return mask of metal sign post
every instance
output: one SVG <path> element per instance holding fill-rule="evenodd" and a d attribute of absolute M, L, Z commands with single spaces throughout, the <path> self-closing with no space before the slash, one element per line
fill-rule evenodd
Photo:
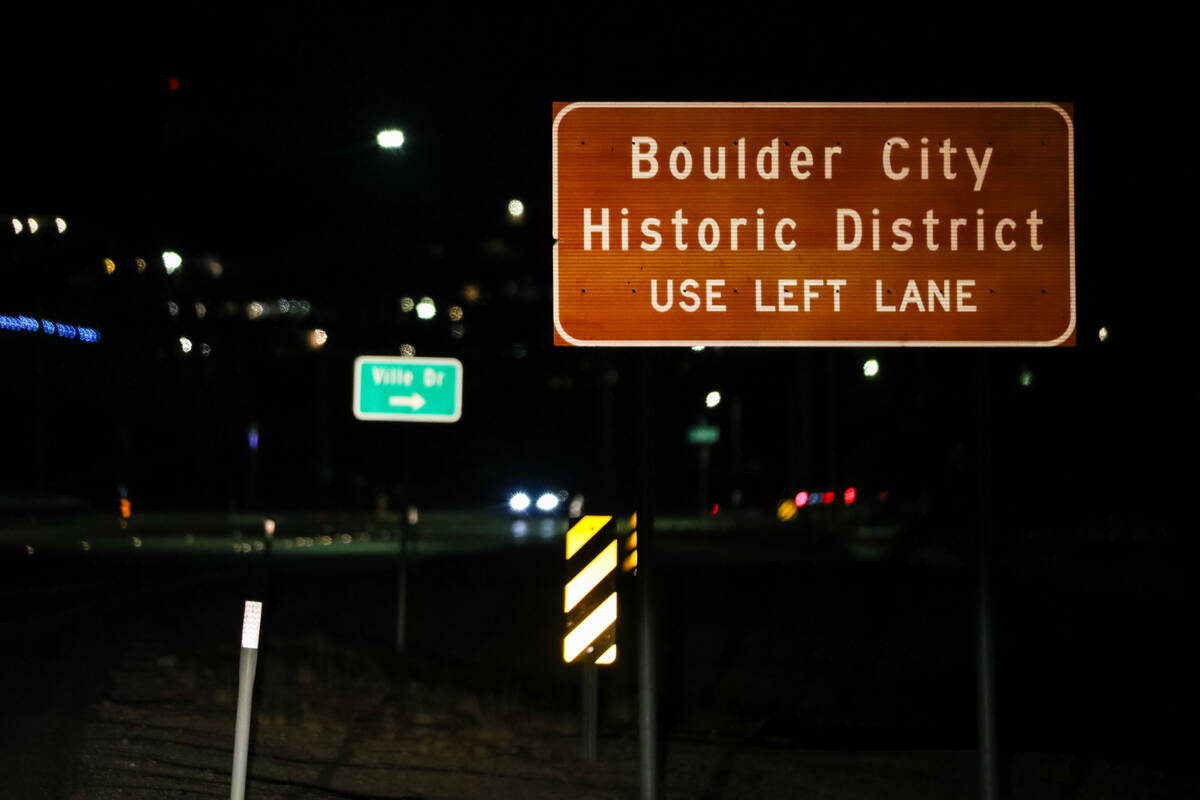
<path fill-rule="evenodd" d="M 244 800 L 248 755 L 248 749 L 253 688 L 256 669 L 261 622 L 262 602 L 245 601 L 239 672 L 239 688 L 237 706 L 230 800 Z"/>
<path fill-rule="evenodd" d="M 989 360 L 984 353 L 978 363 L 978 406 L 979 450 L 978 463 L 979 497 L 977 556 L 976 638 L 978 750 L 980 773 L 981 800 L 1001 800 L 1001 771 L 998 733 L 992 559 L 992 543 L 990 521 L 990 497 L 991 475 L 990 432 L 992 428 Z"/>
<path fill-rule="evenodd" d="M 596 761 L 598 756 L 598 669 L 594 663 L 585 663 L 582 668 L 582 749 L 584 758 L 589 761 Z"/>
<path fill-rule="evenodd" d="M 637 568 L 640 586 L 639 623 L 639 731 L 641 787 L 641 800 L 654 800 L 658 795 L 658 751 L 656 647 L 654 593 L 654 517 L 653 488 L 654 484 L 653 433 L 654 420 L 653 351 L 647 350 L 641 356 L 641 424 L 639 428 L 639 493 L 637 517 Z"/>

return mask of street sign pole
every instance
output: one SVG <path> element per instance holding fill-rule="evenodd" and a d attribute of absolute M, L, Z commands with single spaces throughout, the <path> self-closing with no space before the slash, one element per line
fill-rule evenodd
<path fill-rule="evenodd" d="M 990 432 L 992 428 L 990 393 L 989 360 L 985 352 L 978 361 L 978 390 L 977 423 L 979 427 L 978 458 L 979 497 L 977 552 L 976 638 L 978 752 L 980 772 L 980 795 L 983 800 L 1001 800 L 1001 770 L 998 738 L 992 559 L 992 541 L 990 525 L 990 488 L 992 477 L 990 454 Z"/>
<path fill-rule="evenodd" d="M 460 420 L 462 412 L 463 364 L 456 358 L 426 358 L 364 355 L 355 359 L 353 371 L 352 411 L 357 420 L 370 421 L 452 423 Z M 409 436 L 406 430 L 403 436 L 401 517 L 398 530 L 397 554 L 396 651 L 402 654 L 406 646 L 408 549 L 409 463 L 410 457 Z"/>
<path fill-rule="evenodd" d="M 641 424 L 639 430 L 639 493 L 638 512 L 638 574 L 640 586 L 639 633 L 639 729 L 641 800 L 655 800 L 658 794 L 657 699 L 654 587 L 654 506 L 653 502 L 654 464 L 653 430 L 654 422 L 653 350 L 645 350 L 641 359 Z"/>
<path fill-rule="evenodd" d="M 408 556 L 407 549 L 407 528 L 406 511 L 402 509 L 398 530 L 397 597 L 396 642 L 396 653 L 403 655 L 406 645 Z"/>
<path fill-rule="evenodd" d="M 582 668 L 582 746 L 584 758 L 588 761 L 596 761 L 598 756 L 598 669 L 594 662 L 585 662 Z"/>
<path fill-rule="evenodd" d="M 642 798 L 655 798 L 658 782 L 654 619 L 652 347 L 1073 347 L 1076 336 L 1074 125 L 1071 107 L 1046 102 L 876 103 L 556 102 L 552 142 L 554 342 L 562 346 L 647 348 L 642 363 L 639 520 L 641 597 L 639 678 Z M 994 626 L 988 509 L 987 386 L 980 384 L 980 532 L 976 630 L 981 773 L 984 800 L 998 800 L 1000 789 L 995 702 Z M 828 355 L 826 480 L 837 478 L 836 357 Z"/>

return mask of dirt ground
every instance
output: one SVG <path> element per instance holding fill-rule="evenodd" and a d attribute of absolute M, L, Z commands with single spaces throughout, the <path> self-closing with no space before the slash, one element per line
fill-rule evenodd
<path fill-rule="evenodd" d="M 114 564 L 104 581 L 41 591 L 42 577 L 29 572 L 5 619 L 9 651 L 0 666 L 0 798 L 90 800 L 228 797 L 232 762 L 241 599 L 265 591 L 264 632 L 255 685 L 247 793 L 248 800 L 515 798 L 633 798 L 641 796 L 633 653 L 601 678 L 599 759 L 582 758 L 578 682 L 555 657 L 558 554 L 524 550 L 501 556 L 419 562 L 412 571 L 409 653 L 399 656 L 392 644 L 395 573 L 313 559 L 279 575 L 264 589 L 261 572 L 235 570 L 225 561 L 140 571 Z M 821 567 L 793 585 L 725 569 L 718 592 L 667 574 L 662 615 L 681 624 L 662 649 L 660 797 L 666 800 L 809 798 L 836 800 L 928 800 L 979 797 L 969 664 L 946 636 L 963 623 L 951 602 L 961 587 L 928 573 L 867 573 Z M 1064 724 L 1093 693 L 1064 694 L 1077 672 L 1073 661 L 1049 672 L 1053 627 L 1029 651 L 1043 688 L 1022 705 L 1020 742 L 1005 762 L 1011 797 L 1036 800 L 1181 800 L 1200 796 L 1200 784 L 1175 756 L 1157 760 L 1143 751 L 1105 751 L 1079 738 L 1080 728 L 1050 730 L 1037 745 L 1030 726 Z M 780 641 L 777 617 L 740 610 L 687 629 L 688 615 L 714 614 L 740 597 L 747 608 L 817 608 Z M 1170 742 L 1165 710 L 1137 715 L 1107 699 L 1123 720 L 1163 721 L 1130 737 Z M 1125 705 L 1170 695 L 1142 694 L 1126 694 Z M 1025 661 L 1013 659 L 1006 675 L 1019 675 Z M 1087 644 L 1074 623 L 1073 651 Z M 1021 620 L 1046 614 L 1039 602 Z M 1053 698 L 1076 706 L 1044 707 Z"/>
<path fill-rule="evenodd" d="M 638 745 L 629 707 L 607 707 L 597 762 L 582 759 L 577 715 L 544 709 L 517 690 L 481 693 L 466 686 L 471 676 L 442 673 L 432 665 L 369 649 L 336 652 L 316 639 L 283 644 L 260 656 L 247 795 L 257 800 L 315 800 L 319 798 L 480 798 L 603 800 L 639 797 Z M 228 795 L 236 698 L 236 650 L 222 659 L 186 650 L 179 641 L 158 640 L 128 651 L 108 673 L 106 692 L 86 708 L 73 797 L 90 800 L 223 797 Z M 754 735 L 737 739 L 686 729 L 664 742 L 665 798 L 707 800 L 722 798 L 835 798 L 844 799 L 970 797 L 976 794 L 976 762 L 973 750 L 813 749 Z M 1042 753 L 1020 753 L 1011 761 L 1012 797 L 1053 800 L 1196 797 L 1197 786 L 1165 772 L 1108 760 Z M 327 681 L 336 672 L 354 678 Z"/>

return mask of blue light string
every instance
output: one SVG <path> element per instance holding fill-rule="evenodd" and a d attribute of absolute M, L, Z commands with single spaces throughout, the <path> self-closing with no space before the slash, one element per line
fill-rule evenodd
<path fill-rule="evenodd" d="M 39 320 L 25 315 L 14 316 L 0 315 L 0 330 L 36 333 L 40 331 L 47 335 L 56 335 L 61 338 L 74 339 L 91 343 L 99 342 L 100 334 L 97 330 L 88 327 L 78 326 L 46 319 Z"/>

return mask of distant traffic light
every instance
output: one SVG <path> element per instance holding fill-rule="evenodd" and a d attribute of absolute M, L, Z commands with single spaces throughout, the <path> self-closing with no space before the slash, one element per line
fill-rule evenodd
<path fill-rule="evenodd" d="M 127 498 L 120 498 L 119 502 L 120 516 L 122 520 L 129 520 L 131 517 L 131 501 Z"/>

